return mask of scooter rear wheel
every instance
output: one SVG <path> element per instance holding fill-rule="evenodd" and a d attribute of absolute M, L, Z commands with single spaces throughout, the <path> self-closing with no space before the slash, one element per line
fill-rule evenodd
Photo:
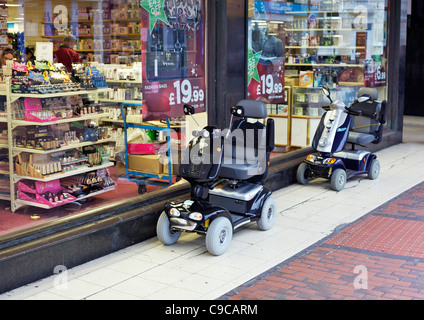
<path fill-rule="evenodd" d="M 170 226 L 170 222 L 168 217 L 166 213 L 164 212 L 163 211 L 158 220 L 156 228 L 157 235 L 159 239 L 163 244 L 167 245 L 171 245 L 177 242 L 181 234 L 181 231 L 179 231 L 171 230 Z"/>
<path fill-rule="evenodd" d="M 206 247 L 208 251 L 212 254 L 217 256 L 222 254 L 226 252 L 232 239 L 233 229 L 232 223 L 228 218 L 224 217 L 218 217 L 212 221 L 207 231 L 206 236 Z"/>
<path fill-rule="evenodd" d="M 378 178 L 380 171 L 380 163 L 377 159 L 373 159 L 375 160 L 372 160 L 368 174 L 368 178 L 372 180 L 374 180 Z"/>
<path fill-rule="evenodd" d="M 260 218 L 257 222 L 258 228 L 263 231 L 269 230 L 273 226 L 276 216 L 276 204 L 274 199 L 270 197 L 268 197 L 265 201 L 261 211 L 261 215 Z"/>

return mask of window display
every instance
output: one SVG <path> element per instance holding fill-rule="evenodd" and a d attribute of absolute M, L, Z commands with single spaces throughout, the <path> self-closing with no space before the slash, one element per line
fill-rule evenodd
<path fill-rule="evenodd" d="M 311 140 L 322 113 L 322 103 L 318 88 L 324 85 L 335 89 L 336 97 L 346 102 L 353 101 L 359 88 L 363 86 L 377 88 L 381 99 L 387 99 L 387 18 L 388 2 L 384 0 L 366 1 L 359 0 L 261 1 L 249 0 L 249 23 L 248 56 L 258 57 L 251 65 L 249 60 L 247 74 L 265 75 L 252 77 L 252 81 L 248 83 L 249 99 L 261 100 L 269 104 L 269 110 L 278 110 L 277 105 L 283 101 L 275 101 L 270 93 L 275 94 L 279 87 L 286 86 L 290 98 L 287 116 L 273 111 L 270 115 L 285 126 L 276 126 L 276 136 L 288 133 L 288 139 L 280 145 L 281 151 L 286 152 L 311 145 Z M 269 67 L 265 62 L 266 57 L 272 55 L 273 66 Z M 285 77 L 276 83 L 274 75 L 281 74 L 282 69 Z M 278 55 L 283 57 L 276 66 L 275 60 Z M 264 72 L 267 67 L 271 71 Z M 252 90 L 253 86 L 260 89 Z"/>
<path fill-rule="evenodd" d="M 169 186 L 177 181 L 179 154 L 185 143 L 185 120 L 182 116 L 182 105 L 190 102 L 196 109 L 196 113 L 205 111 L 206 86 L 205 75 L 205 12 L 204 1 L 184 1 L 160 0 L 153 2 L 131 0 L 81 1 L 51 1 L 33 0 L 23 2 L 8 0 L 0 19 L 0 36 L 5 36 L 7 41 L 0 41 L 0 49 L 11 56 L 2 64 L 1 73 L 0 151 L 1 159 L 0 224 L 11 226 L 0 231 L 0 235 L 70 214 L 80 213 Z M 67 61 L 60 60 L 59 47 L 73 53 Z M 1 29 L 7 22 L 9 29 L 7 34 Z M 163 15 L 156 16 L 156 7 Z M 166 180 L 166 184 L 159 184 L 160 180 Z"/>

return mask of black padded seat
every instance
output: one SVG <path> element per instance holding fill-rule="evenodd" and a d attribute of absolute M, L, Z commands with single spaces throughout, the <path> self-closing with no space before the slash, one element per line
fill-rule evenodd
<path fill-rule="evenodd" d="M 265 104 L 261 101 L 249 100 L 243 100 L 238 102 L 237 106 L 242 108 L 242 115 L 234 111 L 233 115 L 242 117 L 241 119 L 234 122 L 232 126 L 230 135 L 224 143 L 224 152 L 219 177 L 237 180 L 247 180 L 256 176 L 262 175 L 266 178 L 267 162 L 269 157 L 269 153 L 267 149 L 268 140 L 266 131 L 268 128 L 262 123 L 258 121 L 251 123 L 246 118 L 257 119 L 267 118 L 267 112 Z M 271 126 L 273 131 L 275 129 Z"/>
<path fill-rule="evenodd" d="M 264 173 L 259 170 L 259 162 L 251 163 L 245 162 L 241 164 L 234 161 L 235 159 L 230 158 L 230 159 L 224 157 L 220 173 L 220 177 L 232 179 L 237 180 L 246 180 L 256 175 Z"/>
<path fill-rule="evenodd" d="M 361 115 L 352 116 L 352 124 L 349 133 L 347 142 L 352 144 L 363 145 L 376 142 L 379 138 L 382 123 L 381 119 L 382 107 L 382 102 L 377 101 L 378 97 L 377 89 L 373 88 L 360 88 L 357 94 L 358 98 L 363 97 L 369 97 L 369 100 L 361 102 L 357 100 L 349 107 L 353 110 L 360 111 Z"/>

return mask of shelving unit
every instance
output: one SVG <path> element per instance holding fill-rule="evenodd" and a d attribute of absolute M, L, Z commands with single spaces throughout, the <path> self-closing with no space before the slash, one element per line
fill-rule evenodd
<path fill-rule="evenodd" d="M 127 64 L 137 61 L 141 63 L 140 56 L 141 58 L 140 1 L 127 1 L 124 3 L 116 3 L 104 2 L 101 8 L 79 6 L 77 12 L 72 12 L 68 18 L 70 25 L 70 34 L 77 38 L 77 52 L 87 56 L 87 60 L 114 64 L 118 63 Z M 53 24 L 51 17 L 45 17 L 43 38 L 51 39 L 57 42 L 61 41 L 66 35 L 53 34 Z"/>
<path fill-rule="evenodd" d="M 291 115 L 292 130 L 291 131 L 291 146 L 296 147 L 303 147 L 308 146 L 311 144 L 313 136 L 319 124 L 321 117 L 325 112 L 322 108 L 322 106 L 327 105 L 331 102 L 325 98 L 322 93 L 322 88 L 316 88 L 312 87 L 308 88 L 304 87 L 294 86 L 292 90 Z M 330 89 L 332 100 L 341 100 L 348 105 L 355 99 L 357 91 L 359 87 L 350 86 Z"/>
<path fill-rule="evenodd" d="M 108 115 L 101 113 L 93 113 L 80 116 L 61 119 L 54 121 L 43 122 L 27 121 L 14 118 L 12 103 L 19 99 L 30 98 L 35 98 L 39 99 L 83 95 L 93 95 L 96 103 L 99 99 L 99 93 L 104 93 L 109 89 L 87 90 L 46 94 L 21 94 L 11 93 L 11 83 L 10 78 L 6 78 L 6 85 L 7 118 L 8 130 L 9 166 L 10 184 L 10 192 L 11 210 L 13 212 L 23 206 L 33 206 L 48 209 L 59 206 L 60 204 L 50 205 L 18 198 L 18 189 L 16 185 L 22 180 L 29 180 L 46 183 L 49 182 L 107 168 L 115 165 L 111 162 L 98 162 L 101 164 L 86 164 L 76 168 L 66 171 L 62 169 L 59 172 L 43 175 L 39 173 L 35 175 L 23 175 L 18 173 L 15 169 L 16 156 L 29 154 L 30 157 L 37 155 L 44 155 L 48 157 L 53 154 L 59 154 L 63 151 L 81 148 L 100 144 L 114 140 L 110 138 L 107 138 L 95 141 L 85 141 L 66 145 L 53 149 L 46 150 L 23 147 L 18 147 L 14 145 L 14 130 L 20 127 L 27 127 L 36 126 L 41 127 L 53 125 L 70 123 L 95 119 L 99 119 Z M 74 199 L 76 201 L 90 197 L 113 190 L 116 188 L 112 185 Z M 64 204 L 69 202 L 63 201 Z"/>
<path fill-rule="evenodd" d="M 0 194 L 0 199 L 9 201 L 11 200 L 10 191 L 10 186 L 11 182 L 9 182 L 9 194 L 1 193 Z M 7 143 L 0 143 L 0 149 L 8 149 L 9 157 L 10 155 L 9 142 Z M 9 170 L 0 170 L 0 176 L 6 175 L 10 175 L 10 159 L 9 162 Z M 10 122 L 8 121 L 8 117 L 7 119 L 1 119 L 0 122 L 2 123 L 6 123 L 9 129 L 10 125 Z M 2 94 L 0 93 L 1 96 L 3 96 L 6 94 Z M 9 178 L 11 181 L 10 177 Z"/>
<path fill-rule="evenodd" d="M 285 147 L 287 152 L 289 150 L 291 143 L 291 116 L 292 110 L 291 106 L 292 94 L 292 89 L 289 85 L 284 87 L 285 93 L 285 99 L 284 103 L 275 105 L 269 105 L 268 114 L 268 118 L 274 119 L 275 125 L 275 145 L 278 147 Z M 265 119 L 264 124 L 267 123 Z"/>

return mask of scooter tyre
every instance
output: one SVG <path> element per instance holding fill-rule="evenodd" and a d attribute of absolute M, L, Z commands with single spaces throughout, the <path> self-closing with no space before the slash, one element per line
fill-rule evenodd
<path fill-rule="evenodd" d="M 332 189 L 336 191 L 340 191 L 344 189 L 346 182 L 346 174 L 345 170 L 341 169 L 337 169 L 332 173 L 331 178 L 331 185 Z"/>
<path fill-rule="evenodd" d="M 232 239 L 233 229 L 232 223 L 228 218 L 224 217 L 218 217 L 212 221 L 206 233 L 206 247 L 209 252 L 213 255 L 217 256 L 221 255 L 226 252 L 229 246 Z"/>
<path fill-rule="evenodd" d="M 375 160 L 372 160 L 368 174 L 368 178 L 372 180 L 374 180 L 378 178 L 380 171 L 380 163 L 377 159 L 373 159 Z"/>
<path fill-rule="evenodd" d="M 158 220 L 156 228 L 157 235 L 160 241 L 165 245 L 171 245 L 177 242 L 181 234 L 181 231 L 177 231 L 171 230 L 170 226 L 170 222 L 168 217 L 166 213 L 164 212 L 163 211 Z"/>
<path fill-rule="evenodd" d="M 310 179 L 310 170 L 309 165 L 303 162 L 303 163 L 300 164 L 297 170 L 296 178 L 297 178 L 298 183 L 304 185 L 308 184 L 308 183 Z"/>
<path fill-rule="evenodd" d="M 257 225 L 260 230 L 265 231 L 269 230 L 273 226 L 276 216 L 276 204 L 274 199 L 270 197 L 268 197 L 265 201 L 263 206 L 262 207 L 261 211 L 261 215 L 258 221 L 257 220 Z"/>

